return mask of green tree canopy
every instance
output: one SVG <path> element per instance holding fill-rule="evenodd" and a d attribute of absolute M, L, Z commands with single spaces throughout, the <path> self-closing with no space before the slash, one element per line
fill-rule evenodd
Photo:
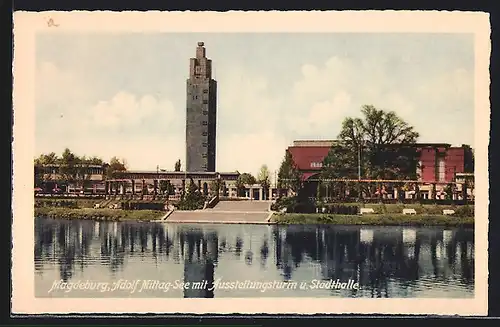
<path fill-rule="evenodd" d="M 245 187 L 245 184 L 249 184 L 252 185 L 257 183 L 256 179 L 252 174 L 248 173 L 243 173 L 238 176 L 238 177 L 235 184 L 236 184 L 237 191 L 239 196 L 240 196 L 244 195 L 242 194 Z"/>
<path fill-rule="evenodd" d="M 224 184 L 221 179 L 217 178 L 212 181 L 210 187 L 211 191 L 214 195 L 218 195 L 220 191 L 223 191 L 224 189 Z"/>
<path fill-rule="evenodd" d="M 187 191 L 183 196 L 178 204 L 179 209 L 184 210 L 194 210 L 203 208 L 206 198 L 198 189 L 192 178 L 190 180 Z"/>
<path fill-rule="evenodd" d="M 239 175 L 236 182 L 237 187 L 244 187 L 245 184 L 256 184 L 257 182 L 255 177 L 249 173 L 243 173 Z"/>
<path fill-rule="evenodd" d="M 42 154 L 37 158 L 34 160 L 35 165 L 48 165 L 55 164 L 59 162 L 59 159 L 57 155 L 53 152 L 52 152 L 48 154 Z"/>
<path fill-rule="evenodd" d="M 270 173 L 267 165 L 263 164 L 260 169 L 257 178 L 257 182 L 262 185 L 263 188 L 268 188 L 270 185 Z"/>
<path fill-rule="evenodd" d="M 85 186 L 90 179 L 92 172 L 88 168 L 92 165 L 106 166 L 106 165 L 101 158 L 95 156 L 91 157 L 83 156 L 78 156 L 69 149 L 67 147 L 59 157 L 54 152 L 47 154 L 42 154 L 34 160 L 35 170 L 35 182 L 38 186 L 43 182 L 51 181 L 53 175 L 47 172 L 41 167 L 46 166 L 55 165 L 56 173 L 60 175 L 60 178 L 71 183 L 75 183 L 81 186 Z"/>
<path fill-rule="evenodd" d="M 280 166 L 278 174 L 278 187 L 284 189 L 290 189 L 296 193 L 301 187 L 302 183 L 301 178 L 301 174 L 296 165 L 293 159 L 292 154 L 288 151 L 286 151 L 285 156 Z"/>
<path fill-rule="evenodd" d="M 358 176 L 358 163 L 361 168 L 361 178 L 379 179 L 416 178 L 418 157 L 415 145 L 419 135 L 410 125 L 392 111 L 379 110 L 370 105 L 364 105 L 361 110 L 363 117 L 359 118 L 348 117 L 343 121 L 339 139 L 340 143 L 333 146 L 323 163 L 323 175 L 330 177 L 342 177 L 353 178 Z"/>
<path fill-rule="evenodd" d="M 110 161 L 108 165 L 107 164 L 106 173 L 107 177 L 112 178 L 114 177 L 116 172 L 120 172 L 128 170 L 127 169 L 127 167 L 125 159 L 120 160 L 115 156 L 110 159 Z"/>
<path fill-rule="evenodd" d="M 160 192 L 166 194 L 167 196 L 173 194 L 174 192 L 174 188 L 170 181 L 166 180 L 160 180 L 159 182 L 159 186 Z"/>

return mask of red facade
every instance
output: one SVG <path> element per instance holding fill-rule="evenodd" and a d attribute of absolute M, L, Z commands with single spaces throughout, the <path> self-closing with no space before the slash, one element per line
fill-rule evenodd
<path fill-rule="evenodd" d="M 328 154 L 331 147 L 332 146 L 328 145 L 323 146 L 291 146 L 286 150 L 291 153 L 293 160 L 297 167 L 303 174 L 303 180 L 305 180 L 316 174 L 320 172 L 322 168 L 322 163 L 324 159 Z"/>
<path fill-rule="evenodd" d="M 420 154 L 420 171 L 419 169 L 420 180 L 427 182 L 437 181 L 438 182 L 453 182 L 456 173 L 473 172 L 473 159 L 472 150 L 469 146 L 456 147 L 452 147 L 448 144 L 417 144 L 417 150 Z M 309 146 L 305 144 L 298 146 L 291 146 L 286 150 L 291 153 L 293 159 L 298 168 L 303 174 L 303 180 L 307 179 L 312 176 L 321 171 L 323 159 L 326 157 L 332 145 L 325 142 L 324 146 L 316 144 Z"/>
<path fill-rule="evenodd" d="M 434 145 L 430 144 L 419 147 L 420 153 L 420 163 L 421 167 L 420 174 L 420 180 L 427 181 L 450 182 L 454 180 L 456 173 L 472 172 L 472 151 L 468 146 L 456 147 L 451 147 L 447 145 Z"/>

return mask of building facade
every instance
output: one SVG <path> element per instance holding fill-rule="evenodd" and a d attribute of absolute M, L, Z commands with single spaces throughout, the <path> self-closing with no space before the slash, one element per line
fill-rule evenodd
<path fill-rule="evenodd" d="M 206 57 L 206 50 L 203 42 L 198 42 L 195 58 L 190 59 L 189 77 L 187 81 L 186 127 L 186 170 L 190 172 L 216 172 L 216 133 L 217 99 L 217 83 L 212 77 L 212 61 Z"/>
<path fill-rule="evenodd" d="M 183 191 L 187 189 L 189 185 L 192 181 L 199 190 L 205 195 L 217 192 L 213 189 L 215 180 L 220 182 L 219 196 L 230 197 L 237 197 L 236 182 L 240 173 L 234 172 L 192 172 L 170 171 L 123 171 L 121 172 L 115 172 L 115 177 L 105 180 L 105 194 L 111 196 L 122 196 L 127 195 L 131 197 L 149 195 L 147 196 L 168 195 L 172 195 L 171 199 L 175 199 L 181 195 Z M 166 182 L 170 187 L 169 191 L 161 190 L 161 184 Z"/>
<path fill-rule="evenodd" d="M 474 192 L 473 188 L 474 158 L 473 150 L 467 145 L 458 146 L 442 143 L 419 143 L 415 145 L 418 161 L 416 174 L 418 178 L 410 183 L 412 186 L 406 190 L 405 198 L 412 198 L 416 196 L 425 199 L 444 199 L 452 184 L 453 199 L 473 198 Z M 317 192 L 317 181 L 322 170 L 323 160 L 328 154 L 332 146 L 338 142 L 334 140 L 322 141 L 296 141 L 287 150 L 292 156 L 294 162 L 302 175 L 302 180 L 306 182 L 304 185 L 310 194 Z M 361 177 L 362 182 L 379 184 L 374 189 L 374 196 L 380 192 L 389 198 L 395 198 L 395 181 L 375 181 L 365 180 Z M 464 189 L 466 179 L 468 186 Z"/>
<path fill-rule="evenodd" d="M 105 180 L 104 174 L 106 169 L 106 165 L 75 165 L 71 170 L 63 167 L 58 164 L 50 164 L 46 165 L 34 165 L 34 175 L 35 187 L 38 192 L 45 193 L 61 192 L 66 193 L 81 193 L 85 192 L 98 193 L 104 193 L 105 189 L 104 178 Z"/>
<path fill-rule="evenodd" d="M 321 172 L 324 158 L 327 156 L 332 146 L 338 142 L 334 140 L 298 140 L 293 142 L 292 146 L 288 147 L 287 151 L 291 154 L 295 164 L 302 174 L 302 180 L 308 180 L 311 176 L 316 175 Z"/>
<path fill-rule="evenodd" d="M 464 145 L 460 147 L 453 147 L 448 144 L 434 144 L 418 144 L 417 149 L 420 159 L 417 173 L 420 181 L 434 181 L 446 183 L 449 182 L 453 182 L 456 178 L 456 174 L 463 173 L 473 173 L 474 171 L 473 152 L 470 146 Z"/>
<path fill-rule="evenodd" d="M 470 146 L 466 145 L 455 147 L 445 143 L 419 143 L 414 145 L 418 154 L 419 162 L 417 172 L 418 180 L 424 182 L 430 182 L 447 183 L 455 181 L 457 173 L 473 173 L 474 169 L 473 151 Z M 303 175 L 303 181 L 321 172 L 324 158 L 328 155 L 330 148 L 339 142 L 334 140 L 326 140 L 322 141 L 314 140 L 308 141 L 295 141 L 287 150 L 292 156 L 294 162 Z"/>

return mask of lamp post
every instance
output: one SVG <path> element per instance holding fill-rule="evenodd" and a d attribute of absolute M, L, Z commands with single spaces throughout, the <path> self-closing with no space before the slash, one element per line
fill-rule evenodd
<path fill-rule="evenodd" d="M 274 173 L 274 187 L 276 191 L 276 193 L 277 193 L 279 192 L 278 188 L 277 181 L 278 170 L 275 170 Z M 271 193 L 272 193 L 272 189 L 274 188 L 271 188 Z M 271 200 L 272 198 L 272 194 L 271 195 Z M 276 196 L 278 195 L 276 194 Z"/>

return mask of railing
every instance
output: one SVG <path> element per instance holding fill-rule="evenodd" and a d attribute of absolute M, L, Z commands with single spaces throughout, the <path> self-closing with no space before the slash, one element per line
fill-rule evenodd
<path fill-rule="evenodd" d="M 219 197 L 218 195 L 214 195 L 207 203 L 205 207 L 206 208 L 212 208 L 216 206 L 219 201 Z"/>
<path fill-rule="evenodd" d="M 465 204 L 474 205 L 474 199 L 466 199 L 468 200 L 460 199 L 406 199 L 400 198 L 402 199 L 374 198 L 365 198 L 361 199 L 361 201 L 357 198 L 323 198 L 311 197 L 308 199 L 315 202 L 320 200 L 325 203 L 331 204 L 354 203 L 359 203 L 382 204 L 426 204 L 433 205 L 431 204 L 444 205 L 458 205 Z"/>
<path fill-rule="evenodd" d="M 99 199 L 103 199 L 107 196 L 104 194 L 72 194 L 64 193 L 60 194 L 52 193 L 36 193 L 33 195 L 37 198 L 79 198 L 83 199 L 88 198 Z"/>

